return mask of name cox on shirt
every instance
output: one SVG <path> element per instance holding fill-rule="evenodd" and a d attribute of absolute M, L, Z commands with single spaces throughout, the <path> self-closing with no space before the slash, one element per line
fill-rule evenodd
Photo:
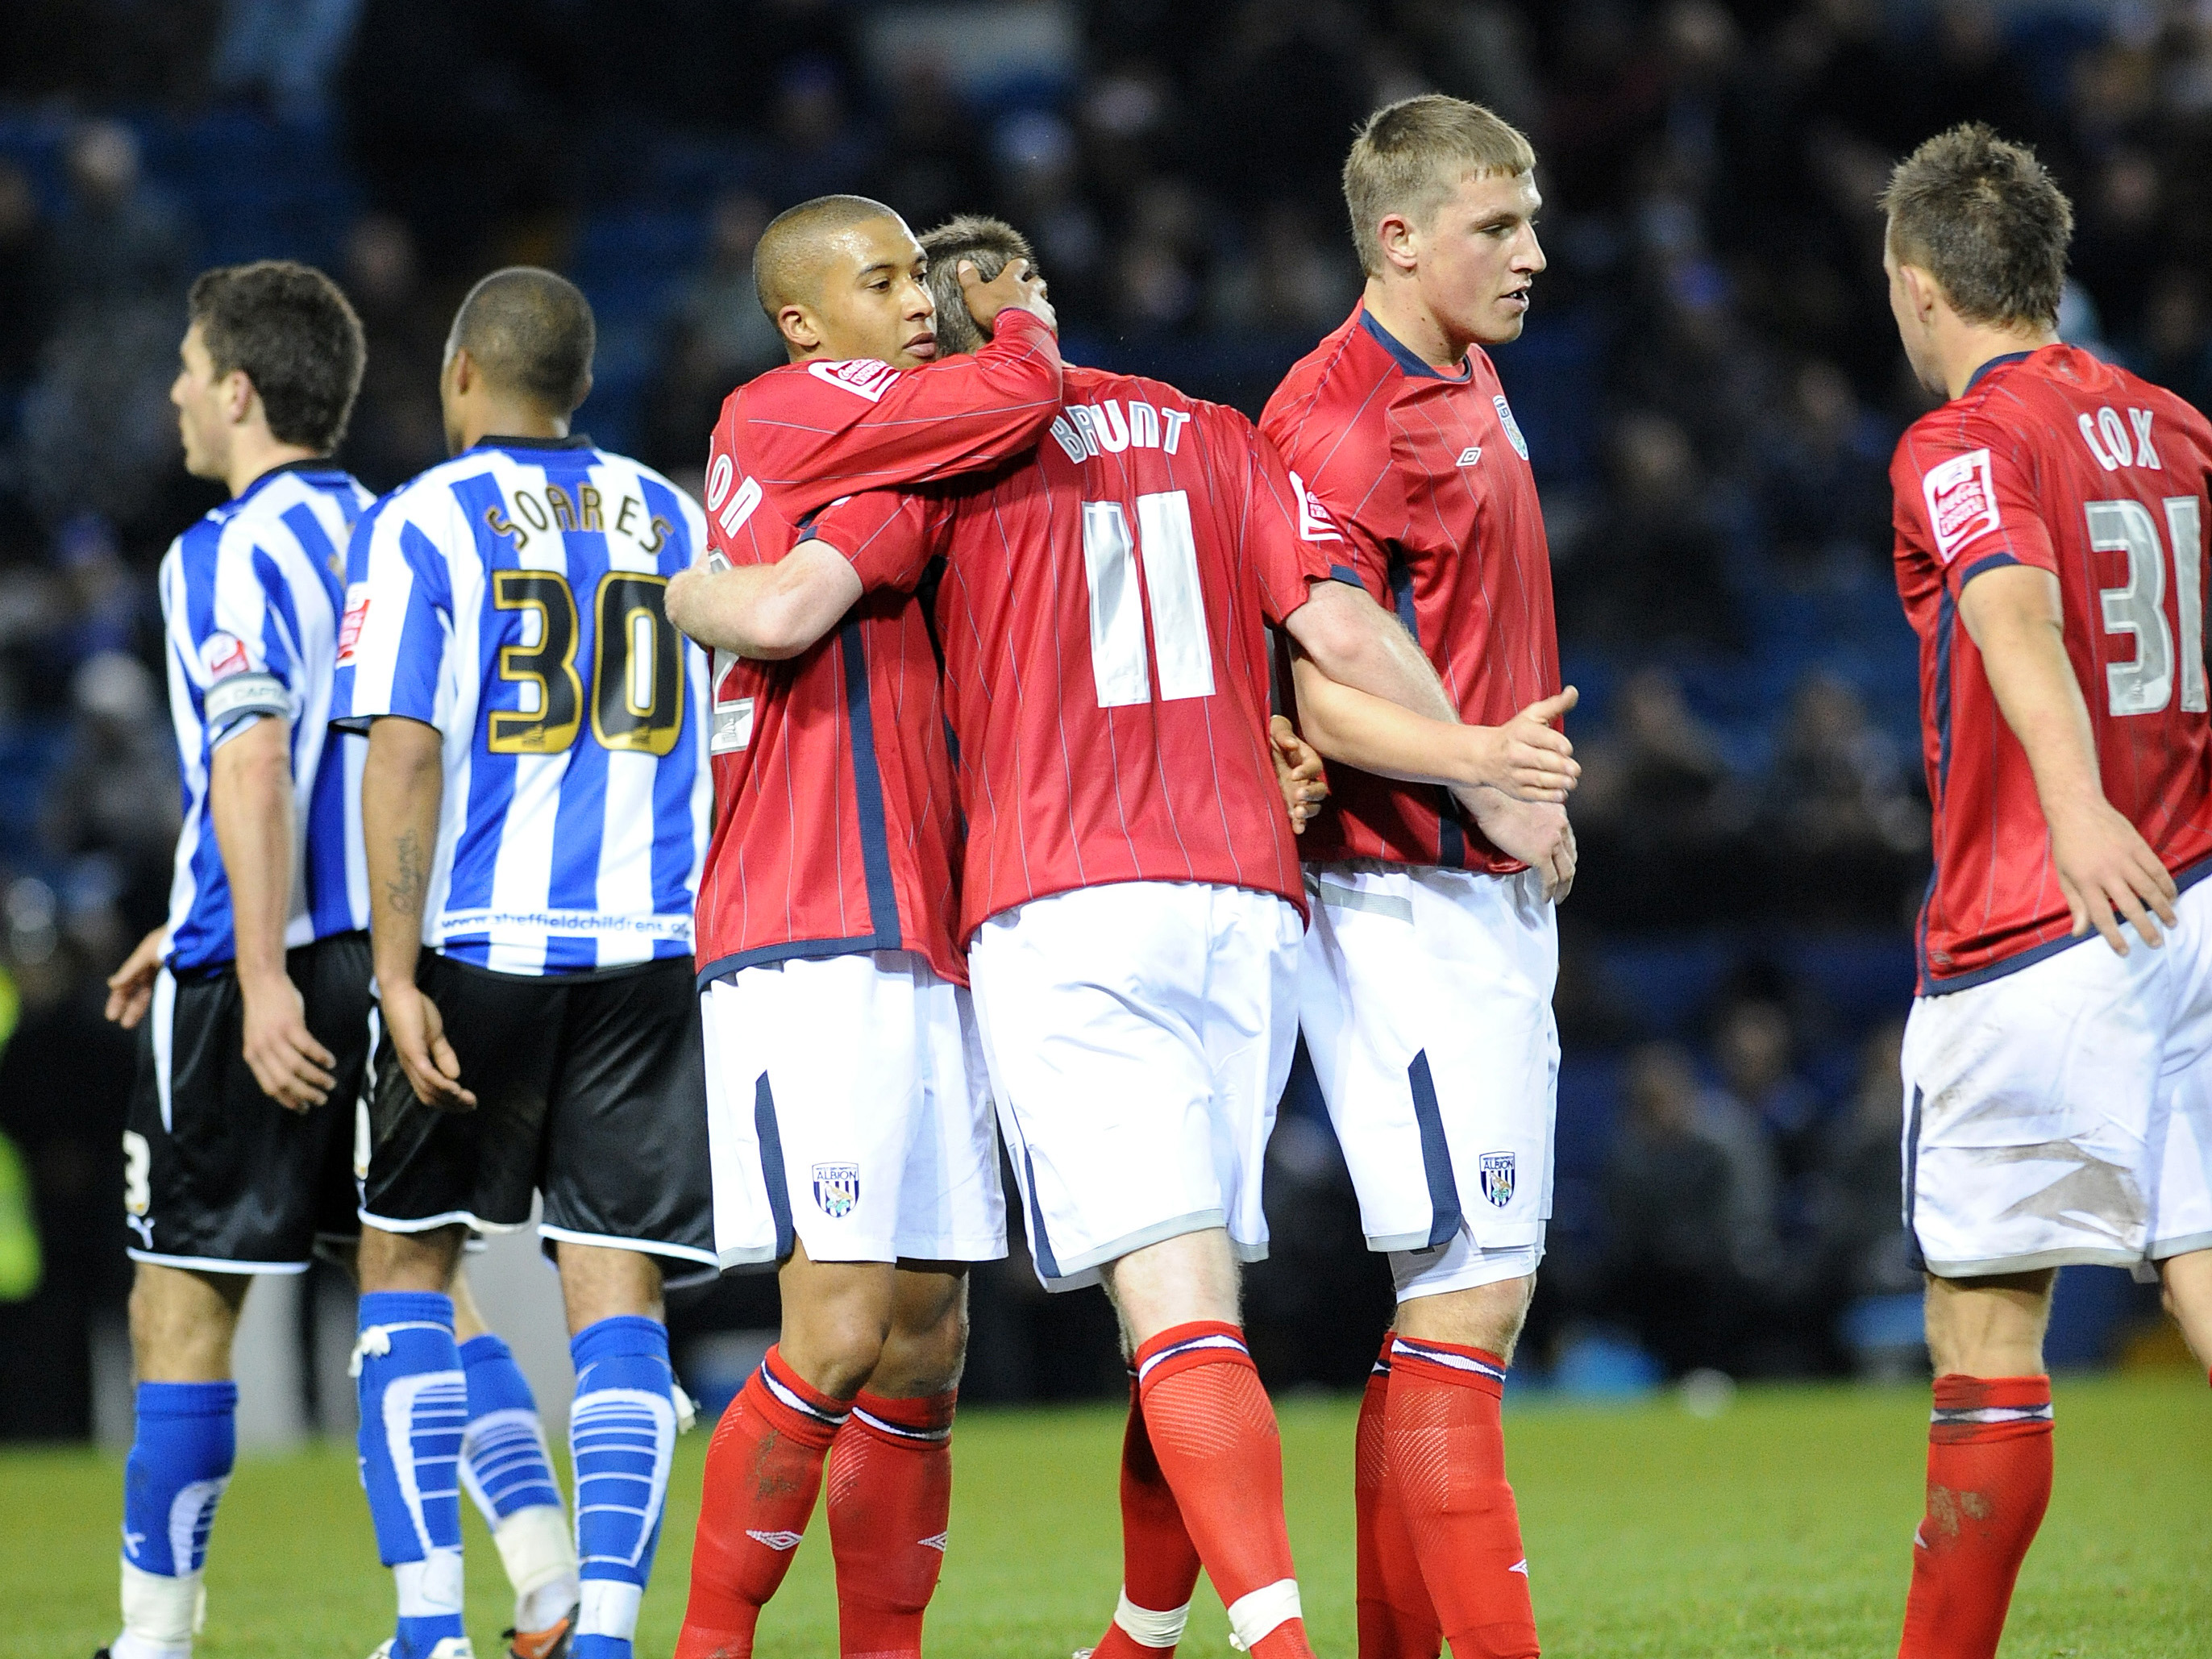
<path fill-rule="evenodd" d="M 1176 453 L 1182 429 L 1193 418 L 1188 410 L 1160 407 L 1139 400 L 1128 400 L 1126 413 L 1120 400 L 1107 398 L 1089 405 L 1069 405 L 1054 421 L 1049 431 L 1072 461 L 1079 464 L 1108 452 L 1118 453 L 1131 448 L 1158 448 L 1169 454 Z"/>
<path fill-rule="evenodd" d="M 2080 433 L 2091 455 L 2103 470 L 2112 472 L 2126 465 L 2153 470 L 2164 470 L 2152 441 L 2153 410 L 2130 407 L 2125 424 L 2112 407 L 2100 407 L 2094 419 L 2086 412 L 2076 416 Z"/>
<path fill-rule="evenodd" d="M 482 518 L 495 536 L 513 538 L 516 552 L 528 546 L 532 532 L 546 535 L 554 531 L 622 534 L 635 542 L 645 556 L 657 555 L 673 530 L 669 520 L 650 514 L 642 527 L 633 526 L 633 517 L 647 510 L 639 496 L 625 493 L 615 512 L 612 532 L 607 530 L 599 489 L 588 483 L 580 485 L 574 501 L 560 484 L 547 483 L 542 489 L 525 489 L 512 496 L 512 516 L 499 505 L 485 508 Z"/>

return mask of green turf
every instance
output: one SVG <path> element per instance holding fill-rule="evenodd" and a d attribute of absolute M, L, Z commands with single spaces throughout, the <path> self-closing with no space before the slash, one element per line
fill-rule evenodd
<path fill-rule="evenodd" d="M 1547 1652 L 1555 1656 L 1876 1656 L 1893 1652 L 1921 1484 L 1925 1391 L 1809 1388 L 1747 1391 L 1718 1419 L 1692 1419 L 1668 1400 L 1614 1410 L 1533 1404 L 1511 1414 L 1509 1443 Z M 2015 1599 L 2004 1659 L 2069 1654 L 2108 1659 L 2212 1655 L 2212 1407 L 2189 1373 L 2061 1381 L 2057 1496 Z M 1097 1634 L 1119 1579 L 1114 1486 L 1120 1413 L 1089 1408 L 962 1416 L 951 1549 L 928 1629 L 933 1655 L 1056 1659 Z M 389 1628 L 389 1582 L 378 1569 L 349 1446 L 242 1465 L 223 1505 L 212 1547 L 204 1659 L 360 1659 Z M 118 1463 L 86 1452 L 0 1455 L 0 1590 L 11 1615 L 0 1625 L 0 1659 L 81 1659 L 113 1632 Z M 1282 1405 L 1291 1525 L 1316 1647 L 1326 1656 L 1352 1654 L 1349 1471 L 1352 1403 L 1321 1398 Z M 827 1540 L 818 1522 L 762 1626 L 761 1659 L 834 1655 L 834 1602 Z M 665 1542 L 640 1632 L 641 1659 L 665 1659 L 678 1624 L 705 1434 L 682 1442 Z M 489 1659 L 508 1608 L 495 1555 L 470 1513 L 471 1630 Z M 1227 1656 L 1226 1624 L 1203 1589 L 1183 1652 Z"/>

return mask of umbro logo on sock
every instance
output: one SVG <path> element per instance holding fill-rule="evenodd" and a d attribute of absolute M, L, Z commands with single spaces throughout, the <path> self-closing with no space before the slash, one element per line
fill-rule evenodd
<path fill-rule="evenodd" d="M 949 1543 L 949 1530 L 919 1540 L 921 1546 L 936 1550 L 942 1553 L 947 1550 Z"/>
<path fill-rule="evenodd" d="M 1528 1564 L 1525 1557 L 1508 1569 L 1509 1572 L 1519 1573 L 1525 1577 L 1528 1575 Z"/>
<path fill-rule="evenodd" d="M 1462 452 L 1457 459 L 1456 465 L 1462 466 L 1473 465 L 1479 461 L 1482 453 L 1481 446 L 1470 446 Z"/>
<path fill-rule="evenodd" d="M 770 1548 L 781 1552 L 788 1551 L 797 1547 L 803 1538 L 801 1533 L 787 1530 L 763 1531 L 748 1529 L 746 1535 Z"/>

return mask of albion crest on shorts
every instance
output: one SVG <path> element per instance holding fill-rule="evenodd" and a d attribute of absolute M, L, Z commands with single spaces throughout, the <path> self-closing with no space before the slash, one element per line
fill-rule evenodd
<path fill-rule="evenodd" d="M 1501 1209 L 1510 1205 L 1514 1194 L 1516 1184 L 1516 1154 L 1510 1152 L 1481 1153 L 1480 1159 L 1480 1177 L 1483 1196 L 1494 1206 Z"/>
<path fill-rule="evenodd" d="M 812 1166 L 812 1191 L 817 1206 L 831 1219 L 841 1219 L 850 1214 L 857 1206 L 860 1195 L 860 1167 L 854 1164 L 817 1164 Z"/>

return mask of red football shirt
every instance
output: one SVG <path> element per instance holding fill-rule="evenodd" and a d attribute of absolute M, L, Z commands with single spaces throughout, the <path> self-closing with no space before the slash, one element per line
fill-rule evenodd
<path fill-rule="evenodd" d="M 1458 374 L 1437 372 L 1382 328 L 1362 307 L 1293 368 L 1267 402 L 1260 427 L 1343 533 L 1335 556 L 1379 603 L 1394 609 L 1428 654 L 1464 721 L 1496 726 L 1561 686 L 1548 548 L 1526 445 L 1486 354 L 1473 348 Z M 1363 858 L 1504 873 L 1526 867 L 1493 847 L 1444 789 L 1385 779 L 1345 766 L 1331 767 L 1332 805 L 1307 827 L 1302 848 L 1309 862 Z"/>
<path fill-rule="evenodd" d="M 2070 346 L 2055 345 L 1986 365 L 1961 397 L 1921 417 L 1903 436 L 1893 462 L 1897 579 L 1906 612 L 1920 638 L 1924 757 L 1934 811 L 1935 874 L 1919 924 L 1922 992 L 1962 989 L 2074 943 L 2027 756 L 1998 709 L 1979 653 L 1958 617 L 1959 592 L 1975 575 L 1997 566 L 2025 562 L 2055 573 L 2062 587 L 2066 646 L 2089 710 L 2106 796 L 2183 881 L 2212 869 L 2212 736 L 2209 736 L 2204 625 L 2208 473 L 2212 473 L 2212 426 L 2184 400 Z"/>
<path fill-rule="evenodd" d="M 1328 578 L 1328 554 L 1282 464 L 1243 416 L 1152 380 L 1070 367 L 1065 374 L 1066 410 L 1030 459 L 1000 471 L 902 498 L 900 526 L 883 532 L 879 508 L 865 496 L 823 513 L 814 532 L 847 551 L 868 583 L 911 586 L 928 557 L 945 556 L 935 609 L 967 823 L 961 929 L 963 938 L 989 915 L 1059 890 L 1134 880 L 1215 883 L 1273 892 L 1304 905 L 1297 854 L 1267 746 L 1269 665 L 1265 629 L 1304 605 L 1310 582 Z"/>
<path fill-rule="evenodd" d="M 696 952 L 702 984 L 747 965 L 793 957 L 902 948 L 922 955 L 940 975 L 965 982 L 964 958 L 956 945 L 957 807 L 928 621 L 913 599 L 888 592 L 869 595 L 814 647 L 787 662 L 757 662 L 714 653 L 711 738 L 717 817 L 698 893 Z M 1000 461 L 1034 445 L 1059 409 L 1060 363 L 1052 333 L 1027 312 L 1006 312 L 992 342 L 974 356 L 906 373 L 874 362 L 791 363 L 758 377 L 728 398 L 713 436 L 706 491 L 710 549 L 732 563 L 775 562 L 795 544 L 811 513 L 859 488 L 942 477 Z"/>

